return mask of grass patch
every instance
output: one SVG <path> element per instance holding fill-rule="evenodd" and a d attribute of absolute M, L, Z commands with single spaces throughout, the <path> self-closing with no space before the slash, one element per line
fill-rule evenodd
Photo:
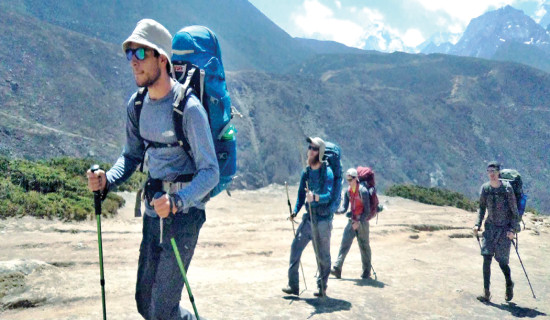
<path fill-rule="evenodd" d="M 474 237 L 473 234 L 460 233 L 457 233 L 449 235 L 449 238 L 459 238 L 457 239 L 464 238 L 472 238 Z"/>
<path fill-rule="evenodd" d="M 397 196 L 428 204 L 442 206 L 450 206 L 473 212 L 477 210 L 479 206 L 477 202 L 471 200 L 462 194 L 457 192 L 439 188 L 430 188 L 414 185 L 394 185 L 386 190 L 385 195 L 390 196 Z"/>
<path fill-rule="evenodd" d="M 13 217 L 19 217 L 27 215 L 50 219 L 56 218 L 64 221 L 83 220 L 94 217 L 93 193 L 89 192 L 87 188 L 87 181 L 85 173 L 95 161 L 91 159 L 58 158 L 47 160 L 32 161 L 20 159 L 11 159 L 0 156 L 0 218 Z M 111 192 L 102 204 L 102 216 L 112 216 L 116 214 L 118 209 L 124 205 L 124 199 Z M 137 189 L 143 174 L 136 174 L 124 184 L 117 189 L 131 191 Z M 107 164 L 99 164 L 106 170 L 111 167 Z"/>
<path fill-rule="evenodd" d="M 422 224 L 420 225 L 411 225 L 410 227 L 415 231 L 422 232 L 420 231 L 429 232 L 445 230 L 449 230 L 464 229 L 463 227 L 456 227 L 441 225 L 432 225 Z"/>

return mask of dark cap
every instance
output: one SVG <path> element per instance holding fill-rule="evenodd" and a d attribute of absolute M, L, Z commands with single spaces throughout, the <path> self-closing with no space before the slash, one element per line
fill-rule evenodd
<path fill-rule="evenodd" d="M 496 161 L 492 161 L 488 163 L 487 168 L 492 167 L 498 170 L 499 171 L 500 171 L 500 167 L 501 167 L 500 163 Z"/>

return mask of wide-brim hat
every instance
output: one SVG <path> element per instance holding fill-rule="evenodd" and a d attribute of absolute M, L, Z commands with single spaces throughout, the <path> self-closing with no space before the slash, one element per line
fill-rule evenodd
<path fill-rule="evenodd" d="M 122 47 L 123 51 L 125 52 L 131 42 L 143 45 L 154 49 L 166 57 L 170 66 L 171 74 L 173 69 L 171 60 L 172 50 L 172 36 L 168 30 L 162 25 L 156 21 L 151 19 L 142 19 L 137 24 L 131 35 L 123 42 Z"/>

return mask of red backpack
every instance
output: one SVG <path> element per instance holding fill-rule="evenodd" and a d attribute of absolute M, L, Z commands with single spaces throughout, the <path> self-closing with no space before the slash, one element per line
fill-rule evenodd
<path fill-rule="evenodd" d="M 367 221 L 371 219 L 377 215 L 379 202 L 377 195 L 375 186 L 375 182 L 374 171 L 369 167 L 363 167 L 359 166 L 361 167 L 357 167 L 358 178 L 359 182 L 364 184 L 367 188 L 369 192 L 370 213 L 368 217 L 367 216 Z"/>

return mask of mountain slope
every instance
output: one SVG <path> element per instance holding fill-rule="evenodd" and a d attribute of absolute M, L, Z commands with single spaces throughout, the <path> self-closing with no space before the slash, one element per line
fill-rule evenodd
<path fill-rule="evenodd" d="M 0 24 L 4 34 L 10 36 L 1 38 L 3 45 L 11 50 L 1 50 L 2 64 L 0 68 L 0 111 L 5 115 L 0 117 L 1 133 L 0 147 L 6 153 L 12 153 L 17 156 L 26 155 L 33 157 L 50 156 L 57 154 L 80 156 L 91 155 L 104 156 L 115 151 L 112 146 L 120 144 L 121 138 L 120 128 L 124 126 L 125 109 L 123 107 L 132 83 L 122 78 L 131 79 L 131 73 L 123 59 L 120 47 L 84 36 L 43 22 L 36 18 L 0 11 Z"/>
<path fill-rule="evenodd" d="M 68 0 L 22 0 L 21 2 L 9 1 L 1 5 L 11 11 L 15 10 L 23 15 L 29 15 L 43 21 L 95 38 L 118 45 L 130 34 L 138 21 L 143 18 L 153 18 L 165 25 L 172 34 L 187 25 L 198 24 L 206 25 L 218 35 L 223 52 L 227 70 L 253 69 L 279 72 L 291 61 L 300 61 L 314 54 L 309 48 L 303 46 L 266 17 L 246 0 L 189 0 L 179 3 L 167 0 L 150 1 L 140 0 L 132 1 L 124 0 L 114 2 L 110 1 L 84 0 L 76 2 Z"/>
<path fill-rule="evenodd" d="M 505 7 L 494 11 L 488 12 L 481 16 L 472 20 L 460 40 L 451 51 L 452 54 L 484 58 L 491 58 L 502 44 L 511 41 L 529 44 L 548 51 L 550 47 L 550 35 L 539 25 L 521 11 L 513 8 L 510 5 Z"/>
<path fill-rule="evenodd" d="M 543 190 L 550 178 L 550 172 L 546 169 L 550 156 L 547 151 L 549 138 L 550 75 L 522 65 L 443 55 L 422 56 L 397 53 L 389 55 L 382 54 L 322 56 L 300 65 L 296 70 L 302 70 L 298 76 L 277 76 L 259 73 L 239 73 L 229 75 L 233 101 L 246 117 L 238 121 L 239 135 L 247 139 L 241 153 L 241 168 L 247 168 L 241 177 L 247 184 L 264 185 L 271 182 L 282 183 L 290 176 L 297 181 L 306 136 L 317 135 L 338 143 L 342 147 L 344 167 L 369 164 L 377 173 L 377 181 L 381 189 L 393 183 L 410 182 L 426 186 L 440 186 L 460 191 L 475 199 L 479 187 L 486 178 L 484 171 L 486 162 L 495 159 L 522 172 L 531 196 L 531 205 L 547 208 L 550 199 Z"/>
<path fill-rule="evenodd" d="M 450 54 L 516 62 L 525 64 L 545 71 L 550 73 L 550 33 L 521 11 L 509 6 L 489 12 L 471 21 L 459 42 L 450 49 Z"/>

